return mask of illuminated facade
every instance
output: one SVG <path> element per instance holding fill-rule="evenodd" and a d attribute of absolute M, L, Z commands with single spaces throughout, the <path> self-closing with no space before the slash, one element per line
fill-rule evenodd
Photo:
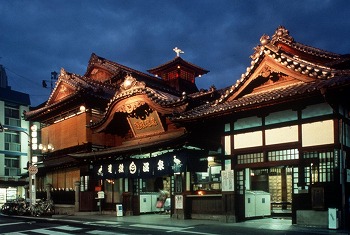
<path fill-rule="evenodd" d="M 222 207 L 216 212 L 226 215 L 228 219 L 239 221 L 266 215 L 288 215 L 292 217 L 293 223 L 327 227 L 328 221 L 328 208 L 336 208 L 340 213 L 343 227 L 348 216 L 349 200 L 348 154 L 349 150 L 349 121 L 350 57 L 328 52 L 296 42 L 284 27 L 279 27 L 271 38 L 265 35 L 260 40 L 260 44 L 255 49 L 251 64 L 237 82 L 227 89 L 221 97 L 214 102 L 180 114 L 175 119 L 194 132 L 199 132 L 205 127 L 214 125 L 220 129 L 223 153 L 222 164 L 222 195 L 218 195 L 216 203 Z M 200 207 L 202 198 L 190 198 Z M 265 205 L 269 206 L 266 214 L 261 214 Z"/>
<path fill-rule="evenodd" d="M 173 196 L 175 192 L 182 193 L 185 186 L 182 182 L 184 173 L 207 169 L 208 148 L 191 141 L 185 128 L 175 125 L 169 118 L 176 112 L 180 113 L 219 97 L 219 93 L 214 89 L 198 91 L 194 79 L 209 72 L 178 57 L 150 71 L 161 75 L 153 76 L 135 70 L 92 54 L 85 74 L 82 76 L 61 70 L 56 86 L 45 105 L 26 114 L 28 120 L 40 121 L 42 125 L 41 134 L 43 146 L 52 146 L 43 149 L 44 159 L 37 178 L 37 189 L 43 192 L 49 187 L 52 197 L 56 204 L 56 208 L 60 211 L 60 204 L 71 204 L 71 210 L 80 211 L 97 210 L 95 200 L 97 191 L 103 191 L 105 195 L 103 209 L 113 210 L 116 204 L 123 202 L 125 213 L 136 214 L 155 210 L 155 201 L 147 200 L 146 204 L 142 206 L 143 198 L 150 196 L 157 197 L 160 190 L 166 190 Z M 174 73 L 179 74 L 175 77 L 171 77 Z"/>
<path fill-rule="evenodd" d="M 251 218 L 274 215 L 291 216 L 293 223 L 320 226 L 327 226 L 327 208 L 336 208 L 343 213 L 342 220 L 348 216 L 349 180 L 345 177 L 349 163 L 346 157 L 349 150 L 349 97 L 350 79 L 349 75 L 350 57 L 325 51 L 296 42 L 284 27 L 278 27 L 272 38 L 264 35 L 255 49 L 250 66 L 236 83 L 222 90 L 217 90 L 213 87 L 208 90 L 198 90 L 194 80 L 209 72 L 182 59 L 178 47 L 173 50 L 178 54 L 173 60 L 149 70 L 150 75 L 135 70 L 92 54 L 86 72 L 83 76 L 62 70 L 55 88 L 45 106 L 26 114 L 26 119 L 43 122 L 42 139 L 44 145 L 50 144 L 55 148 L 45 152 L 44 167 L 39 170 L 38 187 L 50 186 L 57 203 L 60 199 L 59 195 L 71 195 L 71 203 L 76 211 L 97 210 L 95 198 L 98 191 L 104 191 L 103 209 L 112 211 L 117 203 L 123 203 L 125 214 L 140 214 L 154 211 L 159 190 L 169 191 L 171 202 L 170 216 L 177 218 L 207 218 L 236 223 Z"/>

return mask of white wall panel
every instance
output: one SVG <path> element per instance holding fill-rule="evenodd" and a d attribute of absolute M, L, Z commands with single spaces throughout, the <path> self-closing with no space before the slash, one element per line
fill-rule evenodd
<path fill-rule="evenodd" d="M 333 144 L 334 142 L 334 125 L 333 120 L 325 120 L 327 121 L 322 121 L 304 124 L 302 126 L 302 146 L 304 147 L 309 146 L 313 146 L 327 144 Z"/>
<path fill-rule="evenodd" d="M 225 143 L 223 144 L 225 144 L 224 148 L 225 152 L 225 155 L 230 155 L 231 153 L 231 136 L 225 136 L 225 140 L 224 138 Z"/>
<path fill-rule="evenodd" d="M 284 127 L 279 128 L 269 129 L 265 131 L 265 137 L 266 145 L 280 144 L 285 143 L 294 142 L 298 141 L 298 126 L 296 125 L 292 126 Z"/>
<path fill-rule="evenodd" d="M 254 131 L 256 132 L 252 132 L 234 135 L 234 148 L 236 149 L 252 147 L 262 146 L 262 131 Z"/>

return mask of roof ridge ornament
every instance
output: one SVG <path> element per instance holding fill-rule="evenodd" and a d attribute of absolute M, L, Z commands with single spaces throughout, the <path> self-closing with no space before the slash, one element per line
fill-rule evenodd
<path fill-rule="evenodd" d="M 264 46 L 270 42 L 270 37 L 267 35 L 265 34 L 261 36 L 260 41 L 261 45 Z"/>
<path fill-rule="evenodd" d="M 180 52 L 182 54 L 185 52 L 183 51 L 177 47 L 176 46 L 173 50 L 177 55 L 177 57 L 180 57 Z"/>
<path fill-rule="evenodd" d="M 123 82 L 120 87 L 120 90 L 125 91 L 135 87 L 145 88 L 145 84 L 144 82 L 140 82 L 135 79 L 132 75 L 128 73 L 125 78 Z"/>
<path fill-rule="evenodd" d="M 272 41 L 274 42 L 279 40 L 291 42 L 294 42 L 294 38 L 289 35 L 289 31 L 283 26 L 279 26 L 276 30 L 273 36 L 272 37 Z"/>

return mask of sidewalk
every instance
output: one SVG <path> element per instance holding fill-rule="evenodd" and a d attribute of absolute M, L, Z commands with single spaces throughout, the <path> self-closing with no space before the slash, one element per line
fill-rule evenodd
<path fill-rule="evenodd" d="M 139 216 L 119 216 L 117 217 L 115 212 L 106 214 L 107 213 L 100 214 L 95 212 L 89 213 L 83 213 L 79 213 L 74 215 L 55 215 L 51 218 L 62 220 L 91 222 L 95 221 L 100 222 L 118 222 L 134 224 L 140 224 L 157 225 L 161 224 L 164 226 L 171 226 L 186 227 L 212 224 L 215 225 L 223 226 L 242 227 L 259 229 L 266 230 L 291 231 L 300 232 L 309 232 L 315 234 L 350 234 L 350 231 L 338 230 L 331 230 L 327 228 L 323 228 L 304 226 L 292 225 L 291 219 L 275 218 L 265 218 L 236 223 L 226 223 L 213 220 L 207 220 L 191 219 L 183 220 L 171 218 L 169 214 L 143 214 Z"/>

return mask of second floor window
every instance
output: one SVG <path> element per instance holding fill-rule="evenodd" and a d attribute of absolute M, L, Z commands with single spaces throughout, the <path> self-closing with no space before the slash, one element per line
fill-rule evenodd
<path fill-rule="evenodd" d="M 16 157 L 8 156 L 5 155 L 5 176 L 19 176 L 20 172 L 20 167 L 19 156 Z"/>
<path fill-rule="evenodd" d="M 20 136 L 18 133 L 14 132 L 6 132 L 5 135 L 5 150 L 12 151 L 21 151 Z"/>

